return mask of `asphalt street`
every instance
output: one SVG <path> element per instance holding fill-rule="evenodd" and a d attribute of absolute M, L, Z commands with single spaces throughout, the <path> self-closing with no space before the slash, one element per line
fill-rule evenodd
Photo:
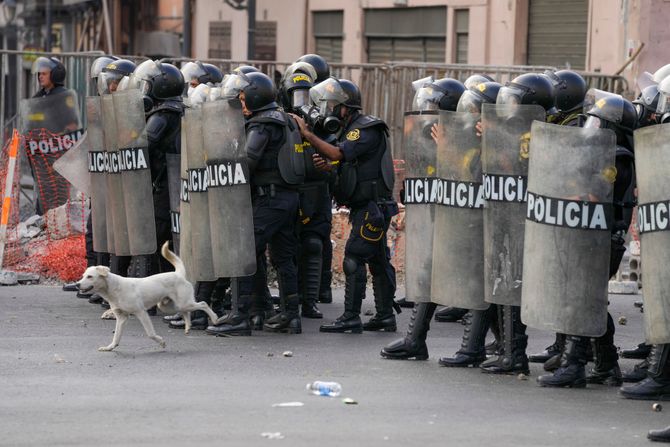
<path fill-rule="evenodd" d="M 384 360 L 378 355 L 381 347 L 403 333 L 410 313 L 406 309 L 399 318 L 399 333 L 319 334 L 319 320 L 303 320 L 303 334 L 294 336 L 264 333 L 238 338 L 218 338 L 194 331 L 190 336 L 170 329 L 156 317 L 152 318 L 157 331 L 168 342 L 165 350 L 146 337 L 137 319 L 129 321 L 119 347 L 112 353 L 97 352 L 97 348 L 110 343 L 115 322 L 100 320 L 101 308 L 57 287 L 39 286 L 0 287 L 0 446 L 206 445 L 377 446 L 401 445 L 578 446 L 625 446 L 648 445 L 646 430 L 670 425 L 670 406 L 663 412 L 652 412 L 652 402 L 626 400 L 618 397 L 616 388 L 594 385 L 582 390 L 538 388 L 535 380 L 542 366 L 534 363 L 528 381 L 514 376 L 491 376 L 474 369 L 450 369 L 438 366 L 436 359 L 459 349 L 463 326 L 457 323 L 432 323 L 428 341 L 431 358 L 425 362 Z M 642 340 L 642 314 L 633 307 L 634 296 L 612 296 L 610 308 L 616 321 L 626 315 L 627 325 L 617 324 L 617 345 L 628 348 Z M 308 395 L 304 385 L 314 380 L 332 380 L 341 383 L 344 390 L 340 399 Z M 529 353 L 539 351 L 553 341 L 553 335 L 529 329 Z M 342 313 L 342 289 L 335 290 L 335 303 L 320 306 L 329 320 Z M 272 407 L 285 402 L 303 402 L 301 407 Z M 374 307 L 370 289 L 363 310 Z M 358 405 L 345 405 L 342 397 L 354 398 Z M 632 368 L 635 361 L 621 360 L 622 368 Z"/>

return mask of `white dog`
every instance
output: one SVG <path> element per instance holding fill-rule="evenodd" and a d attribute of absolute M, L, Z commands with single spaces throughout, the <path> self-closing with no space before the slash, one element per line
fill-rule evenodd
<path fill-rule="evenodd" d="M 205 302 L 195 302 L 193 286 L 186 278 L 184 264 L 176 254 L 169 250 L 167 241 L 161 249 L 161 254 L 175 267 L 175 271 L 153 275 L 145 278 L 125 278 L 111 273 L 109 268 L 105 266 L 96 266 L 87 268 L 82 278 L 77 284 L 81 292 L 96 292 L 108 302 L 116 318 L 116 328 L 111 344 L 97 349 L 101 351 L 110 351 L 118 346 L 124 327 L 130 314 L 135 315 L 143 326 L 147 336 L 157 342 L 164 348 L 165 344 L 163 338 L 157 335 L 146 310 L 156 305 L 164 312 L 171 314 L 181 312 L 185 322 L 185 334 L 189 333 L 191 325 L 190 311 L 200 310 L 205 311 L 214 325 L 220 320 Z"/>

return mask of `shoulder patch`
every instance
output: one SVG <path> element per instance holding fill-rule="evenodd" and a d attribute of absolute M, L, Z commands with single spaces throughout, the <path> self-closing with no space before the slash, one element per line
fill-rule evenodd
<path fill-rule="evenodd" d="M 360 137 L 360 131 L 359 129 L 355 129 L 347 133 L 346 138 L 349 141 L 355 141 L 359 139 Z"/>

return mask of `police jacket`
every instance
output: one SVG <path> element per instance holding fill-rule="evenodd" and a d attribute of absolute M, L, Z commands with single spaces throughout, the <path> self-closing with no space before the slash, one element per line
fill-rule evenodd
<path fill-rule="evenodd" d="M 289 117 L 279 109 L 270 109 L 254 113 L 245 123 L 246 137 L 246 145 L 245 150 L 250 173 L 252 187 L 262 187 L 272 185 L 287 189 L 294 189 L 294 187 L 286 181 L 280 170 L 280 153 L 293 143 L 287 129 Z"/>
<path fill-rule="evenodd" d="M 160 103 L 147 113 L 146 118 L 147 122 L 146 127 L 152 182 L 167 182 L 165 153 L 172 153 L 176 154 L 180 153 L 181 118 L 183 114 L 184 106 L 182 102 L 178 100 L 169 100 Z"/>
<path fill-rule="evenodd" d="M 382 120 L 373 116 L 361 114 L 357 110 L 345 128 L 337 145 L 344 156 L 338 173 L 338 177 L 334 192 L 335 198 L 339 203 L 353 207 L 363 206 L 370 201 L 391 200 L 393 188 L 393 165 L 387 137 L 388 127 Z"/>
<path fill-rule="evenodd" d="M 62 85 L 58 85 L 53 88 L 54 89 L 48 90 L 44 89 L 46 88 L 42 88 L 34 94 L 32 98 L 39 98 L 51 95 L 59 94 L 60 93 L 66 92 L 69 90 Z"/>

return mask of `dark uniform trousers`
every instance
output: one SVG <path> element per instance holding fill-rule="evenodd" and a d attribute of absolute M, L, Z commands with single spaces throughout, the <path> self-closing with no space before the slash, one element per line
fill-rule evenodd
<path fill-rule="evenodd" d="M 270 245 L 270 258 L 278 273 L 281 292 L 287 296 L 297 294 L 297 269 L 295 263 L 297 252 L 297 237 L 295 231 L 298 209 L 298 192 L 278 187 L 263 187 L 255 191 L 252 198 L 253 218 L 256 255 L 257 259 L 265 255 L 265 248 Z M 250 276 L 239 279 L 239 289 L 240 295 L 251 295 L 254 290 L 254 276 Z"/>

